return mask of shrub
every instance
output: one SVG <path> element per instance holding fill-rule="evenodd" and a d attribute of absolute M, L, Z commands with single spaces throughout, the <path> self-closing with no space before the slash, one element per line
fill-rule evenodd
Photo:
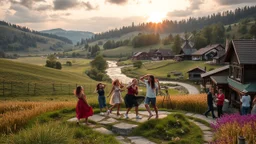
<path fill-rule="evenodd" d="M 171 74 L 167 74 L 167 77 L 170 78 L 171 76 Z"/>
<path fill-rule="evenodd" d="M 49 123 L 51 124 L 47 124 L 41 125 L 42 124 L 37 124 L 33 127 L 31 129 L 27 129 L 23 130 L 16 135 L 12 135 L 9 140 L 8 143 L 13 144 L 26 144 L 47 143 L 51 144 L 50 143 L 56 144 L 59 143 L 63 144 L 67 144 L 70 137 L 72 133 L 68 127 L 67 125 L 61 125 L 58 123 Z"/>
<path fill-rule="evenodd" d="M 62 64 L 60 62 L 56 62 L 56 69 L 62 69 Z"/>
<path fill-rule="evenodd" d="M 215 138 L 214 143 L 218 144 L 233 143 L 237 143 L 238 136 L 243 136 L 246 140 L 247 142 L 251 144 L 255 142 L 255 138 L 256 128 L 255 130 L 256 124 L 256 115 L 246 115 L 242 116 L 239 114 L 232 114 L 230 115 L 224 115 L 220 118 L 216 120 L 218 121 L 214 124 L 212 124 L 212 126 L 215 132 L 214 137 Z"/>
<path fill-rule="evenodd" d="M 142 61 L 135 61 L 133 64 L 133 66 L 137 68 L 141 68 L 142 64 Z"/>
<path fill-rule="evenodd" d="M 67 61 L 66 64 L 68 66 L 72 66 L 72 62 L 71 61 Z"/>

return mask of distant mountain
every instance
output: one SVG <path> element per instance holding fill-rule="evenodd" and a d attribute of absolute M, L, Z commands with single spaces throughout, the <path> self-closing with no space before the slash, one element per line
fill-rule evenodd
<path fill-rule="evenodd" d="M 36 54 L 48 54 L 54 52 L 60 52 L 64 51 L 68 49 L 72 49 L 72 41 L 66 38 L 51 34 L 41 33 L 30 29 L 26 27 L 23 27 L 18 25 L 12 24 L 2 21 L 0 21 L 0 51 L 3 51 L 9 53 L 16 53 L 21 54 L 19 53 Z"/>
<path fill-rule="evenodd" d="M 85 39 L 90 38 L 95 34 L 91 32 L 80 31 L 66 30 L 59 28 L 56 29 L 55 29 L 40 31 L 43 33 L 54 34 L 59 36 L 68 38 L 68 39 L 72 40 L 73 44 L 78 44 L 76 43 L 81 41 L 81 39 Z"/>

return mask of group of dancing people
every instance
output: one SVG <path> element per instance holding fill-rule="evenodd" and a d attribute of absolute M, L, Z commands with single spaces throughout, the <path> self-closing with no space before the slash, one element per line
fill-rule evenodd
<path fill-rule="evenodd" d="M 106 102 L 105 89 L 106 85 L 102 83 L 98 83 L 96 87 L 95 93 L 99 94 L 98 95 L 98 99 L 100 110 L 100 114 L 103 115 L 108 115 L 113 112 L 111 111 L 115 108 L 117 108 L 116 115 L 119 116 L 120 114 L 120 109 L 121 103 L 125 102 L 126 109 L 127 109 L 125 114 L 124 115 L 124 116 L 127 120 L 129 117 L 128 115 L 130 110 L 131 110 L 134 106 L 136 115 L 136 119 L 141 119 L 141 118 L 138 113 L 138 107 L 144 100 L 145 107 L 149 114 L 148 119 L 152 118 L 154 116 L 151 111 L 150 106 L 151 105 L 154 109 L 155 113 L 155 117 L 157 120 L 158 116 L 158 109 L 156 105 L 156 97 L 157 93 L 160 88 L 160 85 L 158 79 L 157 79 L 152 75 L 146 74 L 148 75 L 141 76 L 139 80 L 145 84 L 147 89 L 146 93 L 146 97 L 142 96 L 138 96 L 138 81 L 137 79 L 133 79 L 126 87 L 123 85 L 121 81 L 117 79 L 112 82 L 112 88 L 107 98 L 110 97 L 110 102 L 108 103 L 112 106 L 108 109 Z M 78 121 L 78 125 L 80 119 L 85 118 L 85 123 L 88 124 L 88 117 L 93 115 L 93 109 L 88 103 L 86 99 L 86 95 L 84 94 L 84 90 L 82 86 L 78 86 L 75 91 L 75 94 L 78 99 L 77 107 L 76 108 L 76 114 Z M 125 91 L 125 87 L 126 88 L 127 92 L 123 100 L 121 93 L 121 92 Z M 106 113 L 104 114 L 103 112 L 104 108 Z"/>

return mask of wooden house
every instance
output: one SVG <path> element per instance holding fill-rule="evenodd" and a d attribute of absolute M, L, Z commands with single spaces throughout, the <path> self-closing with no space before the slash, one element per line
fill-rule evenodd
<path fill-rule="evenodd" d="M 178 55 L 175 55 L 176 60 L 177 59 L 188 60 L 192 60 L 192 54 L 197 51 L 194 47 L 193 44 L 192 44 L 187 40 L 186 40 L 181 47 L 181 49 Z"/>
<path fill-rule="evenodd" d="M 137 52 L 137 54 L 136 52 L 134 56 L 133 54 L 132 60 L 146 60 L 150 59 L 150 58 L 147 52 Z"/>
<path fill-rule="evenodd" d="M 160 60 L 173 59 L 174 57 L 174 56 L 171 50 L 169 49 L 157 49 L 159 50 L 155 51 L 154 56 L 158 58 Z"/>
<path fill-rule="evenodd" d="M 232 40 L 228 45 L 224 63 L 228 61 L 229 65 L 220 68 L 206 73 L 201 75 L 203 82 L 202 82 L 205 87 L 208 85 L 210 85 L 217 89 L 216 90 L 220 88 L 224 90 L 225 95 L 226 99 L 229 99 L 231 104 L 235 107 L 240 108 L 241 104 L 240 99 L 243 94 L 243 91 L 247 91 L 252 100 L 256 93 L 256 40 Z"/>
<path fill-rule="evenodd" d="M 206 72 L 205 70 L 198 67 L 194 68 L 190 70 L 186 73 L 188 73 L 188 76 L 189 80 L 194 81 L 201 81 L 201 74 L 202 74 Z"/>
<path fill-rule="evenodd" d="M 202 48 L 191 54 L 192 58 L 192 60 L 198 60 L 205 61 L 214 60 L 212 59 L 216 56 L 218 56 L 218 54 L 222 54 L 225 53 L 225 48 L 220 44 L 216 44 L 212 45 L 209 45 L 203 48 Z"/>

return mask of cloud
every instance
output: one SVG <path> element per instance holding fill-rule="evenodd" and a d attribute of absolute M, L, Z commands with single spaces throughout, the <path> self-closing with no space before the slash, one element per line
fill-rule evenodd
<path fill-rule="evenodd" d="M 256 3 L 256 1 L 254 0 L 215 0 L 218 4 L 223 5 L 232 5 L 244 3 Z"/>
<path fill-rule="evenodd" d="M 11 2 L 9 3 L 15 4 L 19 4 L 26 7 L 30 9 L 32 9 L 34 4 L 40 2 L 45 2 L 45 0 L 22 0 L 18 1 L 14 0 L 8 0 Z"/>
<path fill-rule="evenodd" d="M 200 4 L 201 6 L 204 2 L 204 0 L 188 0 L 190 4 L 189 7 L 188 7 L 184 10 L 175 10 L 167 13 L 167 17 L 185 17 L 193 14 L 194 12 L 195 11 L 200 9 Z"/>
<path fill-rule="evenodd" d="M 86 9 L 87 10 L 91 10 L 98 9 L 98 6 L 93 7 L 91 3 L 89 1 L 87 2 L 80 2 L 77 0 L 54 0 L 53 2 L 54 6 L 54 10 L 65 10 L 77 7 L 82 7 Z"/>
<path fill-rule="evenodd" d="M 37 6 L 39 7 L 33 8 L 37 11 L 41 11 L 50 10 L 53 8 L 52 5 L 46 4 L 42 5 Z"/>
<path fill-rule="evenodd" d="M 11 9 L 15 11 L 16 12 L 12 14 L 10 11 L 7 11 L 5 16 L 5 20 L 9 22 L 16 23 L 35 23 L 42 22 L 47 20 L 47 16 L 39 12 L 31 12 L 30 9 L 24 6 L 17 4 L 12 4 L 10 8 Z"/>
<path fill-rule="evenodd" d="M 130 0 L 106 0 L 106 2 L 119 5 L 122 5 L 128 2 Z"/>

